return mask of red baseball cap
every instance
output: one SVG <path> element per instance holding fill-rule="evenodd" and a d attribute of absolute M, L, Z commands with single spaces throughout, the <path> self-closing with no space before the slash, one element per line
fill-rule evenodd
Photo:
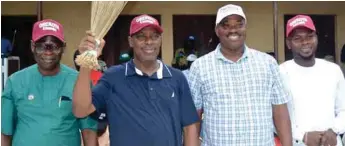
<path fill-rule="evenodd" d="M 288 37 L 293 30 L 297 28 L 304 27 L 309 29 L 313 31 L 317 31 L 316 30 L 315 26 L 312 20 L 309 16 L 305 15 L 298 15 L 288 20 L 286 27 L 286 37 Z"/>
<path fill-rule="evenodd" d="M 130 30 L 129 34 L 132 35 L 142 30 L 143 28 L 148 27 L 150 26 L 154 28 L 160 33 L 164 32 L 160 25 L 158 21 L 154 18 L 148 15 L 144 14 L 136 17 L 131 21 Z"/>
<path fill-rule="evenodd" d="M 39 21 L 34 24 L 32 34 L 32 40 L 35 42 L 42 38 L 46 36 L 53 36 L 57 38 L 63 42 L 65 42 L 64 37 L 63 28 L 61 24 L 54 20 L 50 19 L 44 19 L 46 20 Z"/>

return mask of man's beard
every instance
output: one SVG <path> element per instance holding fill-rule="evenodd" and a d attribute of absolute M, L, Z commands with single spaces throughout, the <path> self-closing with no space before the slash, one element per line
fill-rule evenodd
<path fill-rule="evenodd" d="M 53 64 L 48 66 L 38 63 L 38 64 L 40 68 L 41 69 L 45 71 L 52 71 L 56 69 L 56 67 L 57 69 L 60 64 L 60 61 L 58 61 Z"/>
<path fill-rule="evenodd" d="M 312 60 L 314 57 L 314 52 L 312 55 L 306 56 L 299 55 L 301 59 L 308 61 L 308 60 Z"/>
<path fill-rule="evenodd" d="M 302 53 L 298 52 L 296 52 L 292 51 L 294 58 L 296 57 L 306 61 L 312 60 L 313 59 L 315 55 L 315 50 L 311 55 L 307 56 L 303 56 Z"/>

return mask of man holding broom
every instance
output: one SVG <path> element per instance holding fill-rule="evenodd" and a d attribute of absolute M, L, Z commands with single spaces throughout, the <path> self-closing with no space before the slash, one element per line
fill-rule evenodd
<path fill-rule="evenodd" d="M 74 89 L 73 106 L 74 115 L 80 118 L 85 117 L 91 114 L 98 118 L 100 113 L 106 113 L 109 123 L 110 142 L 111 146 L 182 146 L 182 131 L 184 136 L 183 141 L 185 146 L 193 146 L 198 145 L 198 136 L 196 124 L 199 120 L 190 92 L 187 81 L 182 72 L 166 65 L 162 61 L 157 59 L 161 47 L 162 39 L 161 35 L 163 31 L 157 20 L 150 16 L 146 15 L 140 15 L 133 19 L 130 26 L 130 31 L 128 39 L 130 47 L 132 47 L 134 52 L 134 59 L 122 64 L 111 67 L 105 72 L 95 87 L 91 91 L 89 78 L 91 70 L 85 66 L 81 66 L 78 79 Z M 93 33 L 87 31 L 87 35 L 83 38 L 78 50 L 82 53 L 87 50 L 94 49 L 96 41 Z M 100 55 L 104 44 L 104 40 L 102 40 L 98 49 L 98 55 Z"/>
<path fill-rule="evenodd" d="M 9 78 L 1 98 L 1 146 L 80 146 L 81 142 L 80 137 L 80 129 L 81 131 L 85 146 L 93 146 L 97 145 L 97 122 L 90 118 L 85 118 L 79 119 L 74 116 L 72 112 L 72 93 L 74 84 L 77 79 L 78 72 L 60 63 L 61 58 L 65 48 L 65 43 L 62 25 L 54 20 L 48 19 L 34 23 L 32 38 L 31 49 L 37 64 L 31 66 L 13 74 Z"/>

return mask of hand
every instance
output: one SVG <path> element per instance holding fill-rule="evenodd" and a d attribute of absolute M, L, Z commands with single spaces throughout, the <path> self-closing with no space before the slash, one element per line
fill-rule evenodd
<path fill-rule="evenodd" d="M 96 50 L 96 45 L 95 34 L 90 31 L 86 31 L 86 35 L 81 41 L 78 47 L 78 49 L 80 53 L 81 54 L 88 50 Z M 98 46 L 97 53 L 97 59 L 102 53 L 103 48 L 105 44 L 105 43 L 104 39 L 101 39 L 100 41 L 100 45 Z"/>
<path fill-rule="evenodd" d="M 311 131 L 313 132 L 309 132 L 304 135 L 303 142 L 308 146 L 320 146 L 321 140 L 322 137 L 324 132 L 320 131 Z"/>
<path fill-rule="evenodd" d="M 336 146 L 337 144 L 337 136 L 335 132 L 332 129 L 328 129 L 330 130 L 325 131 L 321 139 L 321 145 L 324 146 Z"/>

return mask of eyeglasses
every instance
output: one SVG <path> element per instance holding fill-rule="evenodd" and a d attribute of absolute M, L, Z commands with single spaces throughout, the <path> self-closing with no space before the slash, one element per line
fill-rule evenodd
<path fill-rule="evenodd" d="M 150 39 L 154 41 L 158 40 L 161 36 L 160 34 L 155 34 L 148 36 L 143 35 L 145 34 L 138 34 L 133 36 L 135 37 L 135 38 L 140 41 L 147 41 L 145 40 Z"/>
<path fill-rule="evenodd" d="M 36 53 L 44 53 L 44 52 L 49 50 L 50 51 L 51 51 L 56 54 L 60 53 L 62 51 L 61 47 L 62 49 L 62 46 L 58 46 L 53 44 L 47 44 L 49 45 L 42 43 L 36 43 L 35 45 L 34 43 Z"/>

